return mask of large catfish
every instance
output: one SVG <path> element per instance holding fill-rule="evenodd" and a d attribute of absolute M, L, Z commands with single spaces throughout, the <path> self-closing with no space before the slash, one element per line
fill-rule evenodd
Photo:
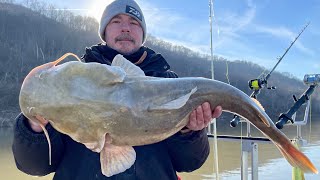
<path fill-rule="evenodd" d="M 101 172 L 108 177 L 122 172 L 131 167 L 135 160 L 135 152 L 132 146 L 137 146 L 159 142 L 173 135 L 187 125 L 189 114 L 198 106 L 205 102 L 210 102 L 211 107 L 222 106 L 224 111 L 231 112 L 248 120 L 276 145 L 280 151 L 292 166 L 300 168 L 305 172 L 317 173 L 318 171 L 309 159 L 293 145 L 286 135 L 277 129 L 272 121 L 264 111 L 247 95 L 235 87 L 222 82 L 204 78 L 158 78 L 145 76 L 142 70 L 120 55 L 116 55 L 111 66 L 95 63 L 85 63 L 73 61 L 57 65 L 64 57 L 54 61 L 35 68 L 27 76 L 22 85 L 19 99 L 22 112 L 28 119 L 40 123 L 39 118 L 47 119 L 56 130 L 69 136 L 76 141 L 83 144 L 93 151 L 100 153 Z"/>

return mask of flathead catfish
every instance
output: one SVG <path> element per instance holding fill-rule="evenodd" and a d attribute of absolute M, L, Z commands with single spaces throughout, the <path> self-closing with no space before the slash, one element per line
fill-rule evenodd
<path fill-rule="evenodd" d="M 198 106 L 205 102 L 210 102 L 211 107 L 222 106 L 224 111 L 234 113 L 248 120 L 273 142 L 292 166 L 301 168 L 304 172 L 318 172 L 314 165 L 305 155 L 292 145 L 291 141 L 280 131 L 276 127 L 266 113 L 247 95 L 235 87 L 222 82 L 204 78 L 158 78 L 145 76 L 142 70 L 120 55 L 116 55 L 111 66 L 95 63 L 85 63 L 74 61 L 56 65 L 62 60 L 61 58 L 53 62 L 45 64 L 34 69 L 29 73 L 22 84 L 19 100 L 22 113 L 31 120 L 40 123 L 39 117 L 49 120 L 50 124 L 58 131 L 68 135 L 76 141 L 83 144 L 93 151 L 100 153 L 101 170 L 104 175 L 109 176 L 122 172 L 131 167 L 135 160 L 135 150 L 131 147 L 159 142 L 173 135 L 187 125 L 189 114 Z"/>

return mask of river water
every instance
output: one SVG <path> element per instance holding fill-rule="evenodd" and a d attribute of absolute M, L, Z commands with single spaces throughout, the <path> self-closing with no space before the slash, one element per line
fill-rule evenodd
<path fill-rule="evenodd" d="M 291 175 L 292 169 L 291 167 L 272 143 L 258 143 L 259 170 L 258 171 L 259 179 L 264 180 L 291 180 Z M 218 143 L 219 171 L 219 178 L 225 180 L 237 180 L 241 179 L 240 167 L 241 165 L 241 150 L 240 141 L 229 141 L 219 140 Z M 20 172 L 15 166 L 11 150 L 12 136 L 13 136 L 11 128 L 0 128 L 0 180 L 9 180 L 13 179 L 18 180 L 35 180 L 33 179 L 48 180 L 53 178 L 53 173 L 45 177 L 34 177 L 26 175 Z M 302 135 L 309 141 L 308 145 L 302 148 L 302 151 L 308 156 L 318 169 L 320 169 L 320 141 L 318 140 L 320 136 L 320 131 L 317 130 L 320 128 L 320 123 L 318 124 L 313 124 L 310 126 L 303 127 L 303 131 Z M 214 180 L 216 175 L 214 169 L 214 157 L 213 150 L 211 150 L 211 154 L 203 166 L 199 169 L 191 173 L 179 173 L 183 180 Z M 290 138 L 294 137 L 296 132 L 294 127 L 288 127 L 286 133 Z M 320 175 L 306 174 L 305 176 L 307 180 L 320 180 Z M 213 139 L 209 138 L 211 146 L 212 148 Z M 219 136 L 223 132 L 218 132 Z M 250 172 L 249 173 L 249 179 L 251 179 Z"/>

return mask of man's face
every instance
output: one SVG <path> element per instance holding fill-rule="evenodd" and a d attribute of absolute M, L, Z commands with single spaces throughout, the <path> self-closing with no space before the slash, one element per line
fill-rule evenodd
<path fill-rule="evenodd" d="M 130 16 L 122 14 L 119 14 L 111 19 L 105 30 L 105 40 L 107 45 L 112 48 L 125 55 L 129 55 L 137 51 L 142 45 L 143 31 L 141 26 L 139 22 Z"/>

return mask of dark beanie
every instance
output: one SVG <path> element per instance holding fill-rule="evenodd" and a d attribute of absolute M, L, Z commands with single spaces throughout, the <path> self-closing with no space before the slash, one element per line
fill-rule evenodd
<path fill-rule="evenodd" d="M 143 32 L 143 38 L 142 42 L 144 43 L 146 38 L 146 25 L 144 17 L 142 12 L 138 4 L 133 0 L 115 0 L 108 5 L 107 5 L 101 17 L 101 19 L 99 25 L 99 34 L 102 41 L 105 41 L 105 34 L 104 36 L 105 29 L 108 24 L 113 17 L 119 14 L 125 14 L 130 16 L 136 19 L 140 24 L 142 28 Z"/>

